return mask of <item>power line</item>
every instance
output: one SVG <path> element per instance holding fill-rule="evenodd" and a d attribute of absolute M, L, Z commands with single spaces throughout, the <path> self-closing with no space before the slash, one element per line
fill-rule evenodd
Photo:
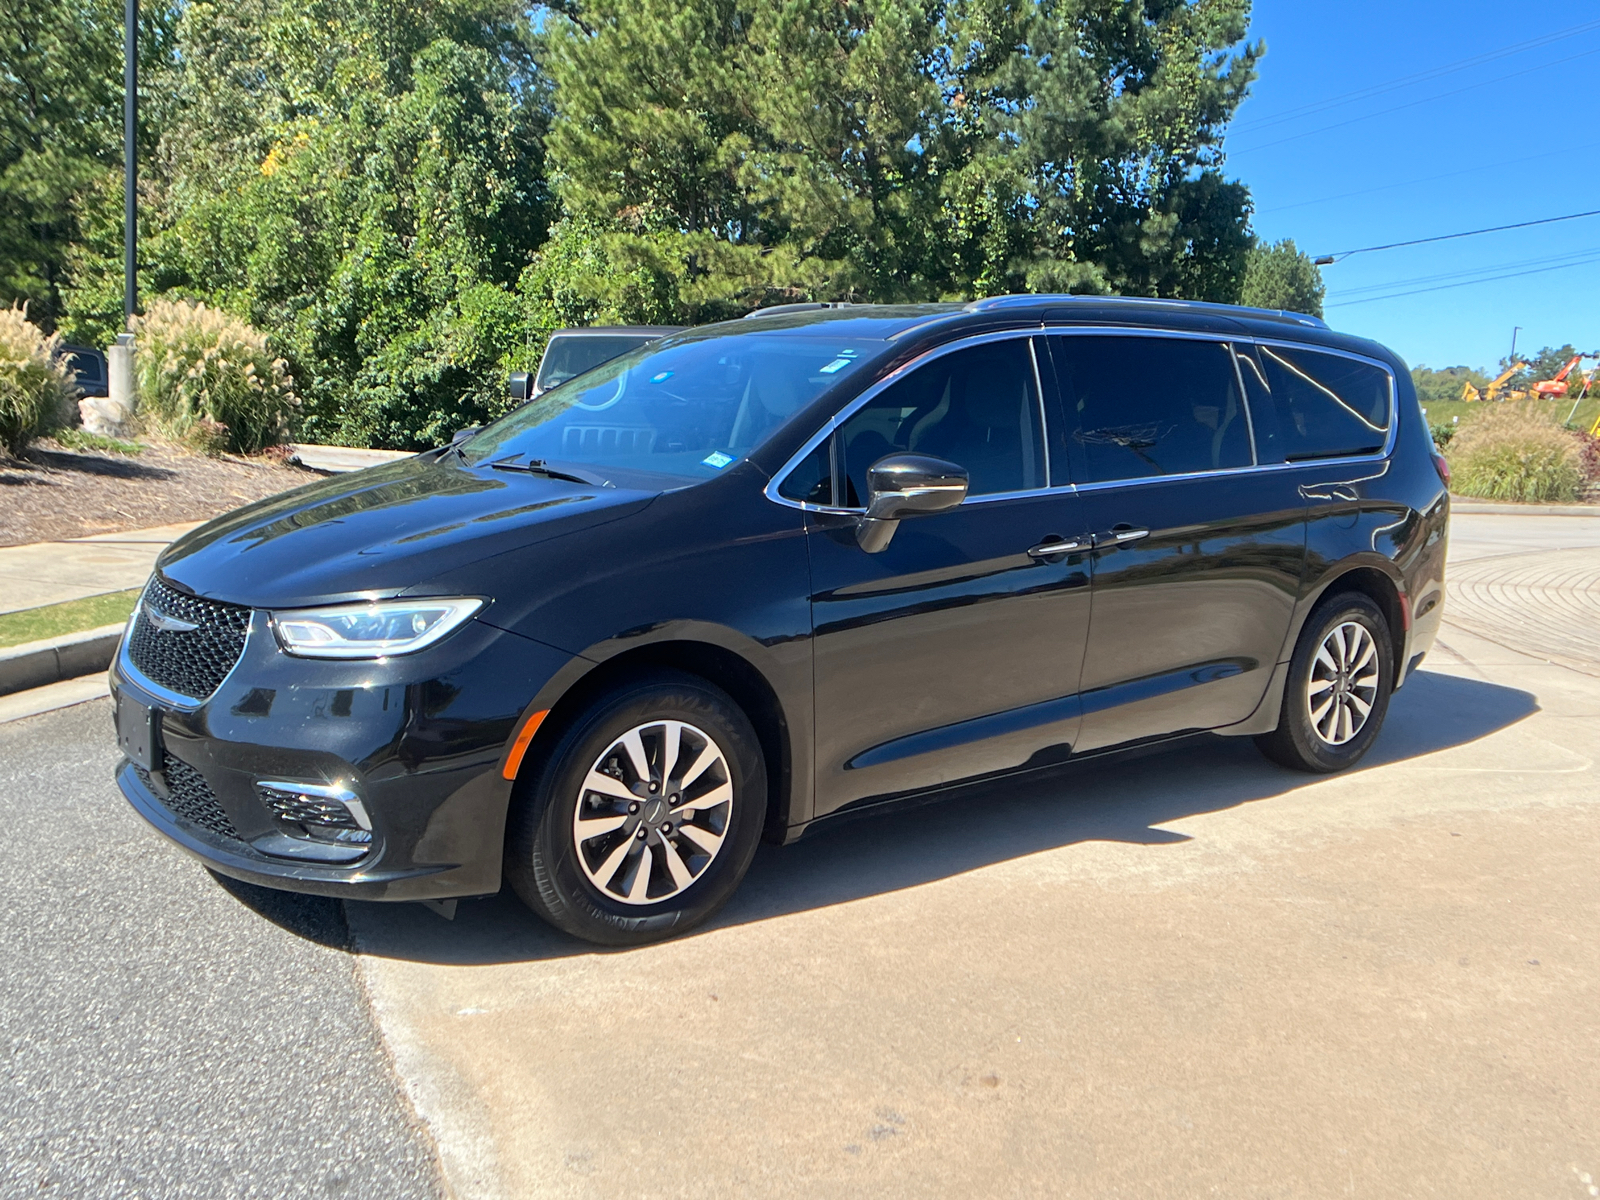
<path fill-rule="evenodd" d="M 1592 31 L 1600 28 L 1600 21 L 1590 21 L 1535 38 L 1410 75 L 1286 110 L 1276 116 L 1255 121 L 1245 121 L 1234 127 L 1236 131 L 1261 129 L 1288 122 L 1357 100 L 1368 98 L 1441 77 Z"/>
<path fill-rule="evenodd" d="M 1600 46 L 1562 59 L 1478 81 L 1452 91 L 1393 106 L 1329 125 L 1287 136 L 1274 141 L 1229 151 L 1230 154 L 1250 153 L 1341 128 L 1352 124 L 1459 95 L 1465 92 L 1525 75 L 1546 72 L 1555 67 L 1600 53 Z"/>
<path fill-rule="evenodd" d="M 1338 289 L 1340 299 L 1401 288 L 1480 276 L 1487 272 L 1539 267 L 1548 264 L 1566 265 L 1586 256 L 1600 256 L 1600 245 L 1549 256 L 1495 264 L 1482 265 L 1468 269 L 1410 278 L 1391 280 L 1378 284 Z"/>
<path fill-rule="evenodd" d="M 1463 282 L 1445 284 L 1387 295 L 1347 301 L 1337 301 L 1329 303 L 1325 307 L 1345 307 L 1395 299 L 1432 292 L 1476 285 L 1485 283 L 1590 265 L 1600 261 L 1600 255 L 1593 258 L 1569 262 L 1555 266 L 1550 266 L 1515 272 Z"/>
<path fill-rule="evenodd" d="M 1600 215 L 1600 209 L 1583 212 L 1461 232 L 1350 250 L 1317 256 L 1315 261 L 1319 266 L 1339 261 L 1355 254 L 1399 248 L 1476 236 L 1491 233 L 1544 225 Z"/>
<path fill-rule="evenodd" d="M 1363 196 L 1415 185 L 1475 174 L 1483 174 L 1483 166 L 1473 166 L 1450 172 L 1392 183 L 1345 193 L 1257 210 L 1258 215 L 1283 212 L 1289 210 Z M 1557 149 L 1517 159 L 1496 161 L 1496 169 L 1513 166 L 1563 155 L 1573 156 L 1577 153 L 1571 146 L 1565 146 Z"/>

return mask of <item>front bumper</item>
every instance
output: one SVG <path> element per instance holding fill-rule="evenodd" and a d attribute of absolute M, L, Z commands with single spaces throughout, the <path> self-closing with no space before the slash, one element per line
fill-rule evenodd
<path fill-rule="evenodd" d="M 144 679 L 121 650 L 109 673 L 114 700 L 147 706 L 159 715 L 151 772 L 125 759 L 115 771 L 118 785 L 135 810 L 168 839 L 223 875 L 280 889 L 375 900 L 437 899 L 493 893 L 500 888 L 505 821 L 512 785 L 499 772 L 506 746 L 528 701 L 571 659 L 563 652 L 474 621 L 421 653 L 382 662 L 295 659 L 280 652 L 261 612 L 256 612 L 239 662 L 211 697 L 197 704 Z M 259 786 L 271 780 L 331 786 L 353 793 L 372 828 L 365 844 L 327 841 L 267 806 Z"/>

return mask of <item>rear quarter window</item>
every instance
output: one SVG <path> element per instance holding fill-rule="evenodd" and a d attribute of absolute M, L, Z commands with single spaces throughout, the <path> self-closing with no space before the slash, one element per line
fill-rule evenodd
<path fill-rule="evenodd" d="M 1262 344 L 1239 356 L 1251 406 L 1259 458 L 1263 462 L 1291 462 L 1379 453 L 1386 444 L 1393 417 L 1393 385 L 1389 372 L 1373 364 L 1336 354 Z"/>

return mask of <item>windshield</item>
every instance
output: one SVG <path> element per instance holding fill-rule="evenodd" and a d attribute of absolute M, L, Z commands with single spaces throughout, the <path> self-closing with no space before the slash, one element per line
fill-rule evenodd
<path fill-rule="evenodd" d="M 828 337 L 824 329 L 817 335 L 736 333 L 644 346 L 543 394 L 461 444 L 463 453 L 473 462 L 543 461 L 554 467 L 565 465 L 668 477 L 674 484 L 711 478 L 747 454 L 825 389 L 853 373 L 885 347 L 881 341 Z"/>

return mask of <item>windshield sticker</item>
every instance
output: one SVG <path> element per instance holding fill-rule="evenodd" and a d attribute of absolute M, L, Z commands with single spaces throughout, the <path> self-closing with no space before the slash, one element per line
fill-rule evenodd
<path fill-rule="evenodd" d="M 660 383 L 672 377 L 675 372 L 670 371 L 663 371 L 655 375 L 651 378 L 650 382 L 655 383 Z"/>
<path fill-rule="evenodd" d="M 853 349 L 841 350 L 835 359 L 820 369 L 821 374 L 832 374 L 851 364 L 858 352 Z"/>
<path fill-rule="evenodd" d="M 735 460 L 732 457 L 721 452 L 713 452 L 701 461 L 704 464 L 720 470 Z"/>

